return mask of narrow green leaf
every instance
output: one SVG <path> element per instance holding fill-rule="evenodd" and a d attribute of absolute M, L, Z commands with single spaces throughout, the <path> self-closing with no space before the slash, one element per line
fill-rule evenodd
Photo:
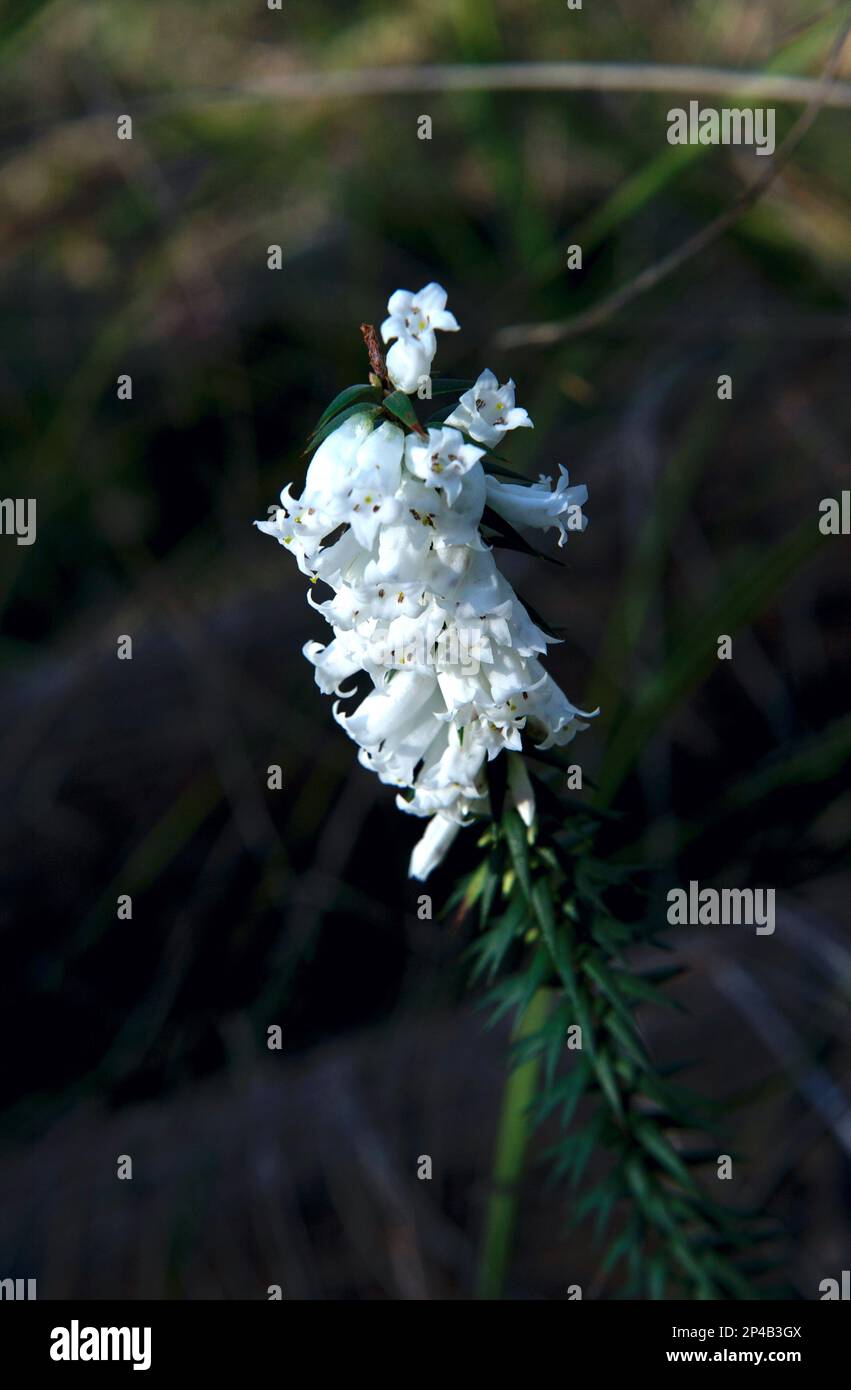
<path fill-rule="evenodd" d="M 642 1001 L 671 1008 L 681 1012 L 685 1011 L 682 1005 L 677 1001 L 671 999 L 661 992 L 659 988 L 650 982 L 622 971 L 614 971 L 613 975 L 620 990 L 627 995 Z"/>
<path fill-rule="evenodd" d="M 460 395 L 464 393 L 475 385 L 473 381 L 464 379 L 438 378 L 431 379 L 431 391 L 432 397 L 450 394 Z"/>
<path fill-rule="evenodd" d="M 323 412 L 311 434 L 311 438 L 331 419 L 352 405 L 359 402 L 380 402 L 382 393 L 379 388 L 365 383 L 361 383 L 343 389 Z"/>
<path fill-rule="evenodd" d="M 594 955 L 589 953 L 583 961 L 583 968 L 601 991 L 628 1028 L 634 1027 L 632 1013 L 619 992 L 617 982 L 613 976 Z"/>
<path fill-rule="evenodd" d="M 516 810 L 512 807 L 503 814 L 502 826 L 508 846 L 511 860 L 527 901 L 532 899 L 532 883 L 526 829 Z"/>
<path fill-rule="evenodd" d="M 546 944 L 551 953 L 556 964 L 556 923 L 550 887 L 544 879 L 538 879 L 532 889 L 532 902 L 536 917 Z"/>
<path fill-rule="evenodd" d="M 766 612 L 791 579 L 810 562 L 825 540 L 824 535 L 807 521 L 785 536 L 771 548 L 757 547 L 747 562 L 736 566 L 736 573 L 721 577 L 716 593 L 707 600 L 701 611 L 682 623 L 679 631 L 672 635 L 667 660 L 657 664 L 635 696 L 608 745 L 600 778 L 600 800 L 604 805 L 610 802 L 633 766 L 636 758 L 677 703 L 684 701 L 699 686 L 716 664 L 717 633 L 735 634 Z"/>
<path fill-rule="evenodd" d="M 534 480 L 503 463 L 490 455 L 486 455 L 481 461 L 484 471 L 491 474 L 504 476 L 516 483 L 531 486 Z"/>
<path fill-rule="evenodd" d="M 607 1274 L 614 1268 L 619 1261 L 638 1245 L 641 1240 L 641 1229 L 642 1225 L 640 1217 L 636 1215 L 628 1222 L 618 1238 L 611 1247 L 603 1261 L 602 1268 L 602 1273 Z"/>
<path fill-rule="evenodd" d="M 443 426 L 448 415 L 452 413 L 453 408 L 453 404 L 447 404 L 428 416 L 426 423 L 427 427 L 439 428 Z"/>
<path fill-rule="evenodd" d="M 586 1169 L 598 1141 L 598 1137 L 594 1128 L 590 1127 L 576 1138 L 576 1143 L 571 1168 L 571 1186 L 577 1187 Z"/>
<path fill-rule="evenodd" d="M 514 940 L 522 930 L 525 919 L 525 905 L 518 895 L 493 927 L 474 943 L 472 950 L 476 957 L 477 962 L 472 974 L 474 979 L 485 973 L 490 981 L 494 978 Z"/>
<path fill-rule="evenodd" d="M 610 1059 L 603 1051 L 597 1051 L 592 1060 L 593 1069 L 602 1090 L 610 1106 L 619 1118 L 623 1118 L 623 1105 Z"/>
<path fill-rule="evenodd" d="M 577 1107 L 589 1084 L 589 1070 L 585 1060 L 580 1054 L 574 1054 L 574 1060 L 568 1073 L 555 1079 L 537 1102 L 536 1116 L 540 1123 L 558 1109 L 563 1131 L 568 1129 Z M 569 1145 L 573 1137 L 565 1134 L 553 1150 Z M 563 1038 L 559 1039 L 559 1051 L 563 1052 Z"/>
<path fill-rule="evenodd" d="M 516 529 L 489 507 L 485 507 L 482 515 L 481 524 L 496 534 L 491 543 L 500 547 L 514 550 L 548 562 L 562 569 L 563 565 L 556 558 L 548 555 L 524 539 Z"/>
<path fill-rule="evenodd" d="M 480 904 L 480 926 L 483 930 L 488 922 L 500 876 L 498 865 L 497 856 L 492 855 L 488 861 L 488 866 Z"/>
<path fill-rule="evenodd" d="M 631 1027 L 627 1026 L 622 1018 L 612 1010 L 607 1015 L 605 1019 L 605 1025 L 623 1049 L 637 1066 L 644 1068 L 648 1062 L 648 1054 L 638 1034 Z"/>
<path fill-rule="evenodd" d="M 652 1256 L 649 1267 L 649 1288 L 650 1298 L 655 1301 L 664 1300 L 665 1286 L 668 1272 L 666 1263 L 659 1254 Z"/>
<path fill-rule="evenodd" d="M 401 391 L 395 391 L 384 398 L 382 405 L 383 410 L 396 418 L 407 428 L 421 435 L 426 434 L 417 417 L 410 399 L 408 395 Z"/>
<path fill-rule="evenodd" d="M 661 1132 L 653 1124 L 640 1123 L 634 1127 L 635 1132 L 647 1150 L 667 1173 L 688 1188 L 694 1187 L 694 1181 L 686 1166 Z"/>
<path fill-rule="evenodd" d="M 671 1247 L 679 1263 L 692 1277 L 698 1285 L 698 1297 L 706 1296 L 705 1290 L 711 1287 L 704 1271 L 689 1249 L 682 1236 L 673 1232 L 669 1237 Z"/>
<path fill-rule="evenodd" d="M 377 405 L 367 405 L 358 403 L 349 407 L 333 417 L 328 419 L 310 438 L 307 449 L 303 451 L 304 455 L 312 453 L 324 440 L 347 420 L 359 414 L 367 415 L 374 420 L 380 413 L 381 407 Z"/>

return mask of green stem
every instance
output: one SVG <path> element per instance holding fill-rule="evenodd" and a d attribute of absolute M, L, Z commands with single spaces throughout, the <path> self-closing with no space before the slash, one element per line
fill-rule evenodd
<path fill-rule="evenodd" d="M 477 1280 L 477 1297 L 481 1299 L 498 1299 L 502 1296 L 511 1255 L 518 1202 L 517 1190 L 530 1133 L 529 1107 L 535 1095 L 542 1057 L 538 1056 L 509 1071 L 505 1084 L 495 1154 L 491 1195 L 488 1203 L 482 1249 Z M 549 1005 L 548 992 L 542 989 L 537 991 L 515 1028 L 512 1038 L 515 1042 L 540 1030 L 545 1021 Z"/>

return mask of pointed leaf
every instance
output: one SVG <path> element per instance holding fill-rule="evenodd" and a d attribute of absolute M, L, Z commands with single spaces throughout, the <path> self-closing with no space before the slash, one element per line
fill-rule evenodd
<path fill-rule="evenodd" d="M 378 387 L 361 383 L 346 388 L 339 393 L 321 415 L 311 435 L 315 435 L 326 422 L 354 404 L 362 401 L 365 403 L 380 402 L 382 393 Z"/>
<path fill-rule="evenodd" d="M 308 446 L 302 453 L 306 455 L 312 453 L 324 440 L 347 420 L 359 414 L 367 415 L 374 420 L 380 413 L 381 407 L 377 405 L 367 405 L 359 403 L 349 407 L 338 414 L 326 420 L 322 427 L 317 429 L 309 441 Z"/>
<path fill-rule="evenodd" d="M 382 408 L 397 419 L 409 429 L 420 435 L 425 436 L 426 432 L 418 420 L 409 396 L 404 391 L 395 391 L 383 399 Z"/>
<path fill-rule="evenodd" d="M 432 397 L 441 395 L 454 394 L 459 396 L 476 385 L 473 381 L 464 379 L 440 378 L 431 378 Z"/>
<path fill-rule="evenodd" d="M 482 466 L 486 473 L 507 477 L 516 483 L 531 486 L 533 480 L 499 460 L 495 456 L 488 454 L 481 460 Z"/>
<path fill-rule="evenodd" d="M 495 758 L 486 765 L 486 772 L 490 796 L 491 814 L 495 822 L 499 823 L 502 819 L 507 787 L 507 778 L 508 762 L 505 756 Z"/>
<path fill-rule="evenodd" d="M 610 1106 L 620 1118 L 624 1117 L 622 1101 L 610 1060 L 605 1053 L 598 1051 L 592 1060 L 594 1071 L 601 1088 Z"/>
<path fill-rule="evenodd" d="M 536 917 L 546 944 L 557 966 L 556 953 L 556 921 L 550 888 L 545 880 L 539 879 L 532 889 L 532 902 Z"/>
<path fill-rule="evenodd" d="M 451 403 L 440 408 L 429 416 L 426 422 L 427 426 L 437 428 L 441 427 L 445 422 L 446 417 L 451 414 L 454 407 Z"/>
<path fill-rule="evenodd" d="M 687 1168 L 669 1142 L 659 1130 L 651 1124 L 641 1123 L 635 1126 L 635 1131 L 647 1150 L 667 1173 L 688 1188 L 694 1187 L 694 1181 Z"/>
<path fill-rule="evenodd" d="M 492 509 L 486 506 L 483 511 L 481 524 L 498 535 L 491 543 L 501 547 L 510 549 L 542 559 L 562 569 L 563 565 L 554 557 L 547 555 L 542 551 L 533 546 L 521 536 L 518 531 Z"/>
<path fill-rule="evenodd" d="M 532 882 L 529 861 L 529 850 L 526 833 L 526 829 L 517 812 L 512 807 L 503 815 L 502 824 L 512 863 L 526 898 L 531 900 L 532 890 Z"/>

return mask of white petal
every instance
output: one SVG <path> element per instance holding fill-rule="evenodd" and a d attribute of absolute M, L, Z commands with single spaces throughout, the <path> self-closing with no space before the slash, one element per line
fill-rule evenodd
<path fill-rule="evenodd" d="M 430 821 L 424 833 L 412 852 L 409 867 L 409 876 L 424 882 L 433 869 L 442 861 L 460 829 L 460 825 L 440 815 L 435 815 Z"/>
<path fill-rule="evenodd" d="M 509 430 L 520 427 L 527 427 L 534 428 L 533 423 L 526 410 L 522 408 L 514 407 L 504 413 L 504 424 L 506 429 Z"/>
<path fill-rule="evenodd" d="M 534 790 L 524 761 L 521 755 L 516 753 L 509 753 L 508 758 L 508 783 L 516 807 L 523 822 L 528 828 L 534 823 L 536 807 Z"/>
<path fill-rule="evenodd" d="M 447 300 L 447 291 L 441 286 L 435 282 L 430 282 L 415 295 L 411 296 L 411 303 L 426 311 L 430 317 L 435 312 L 444 311 Z"/>
<path fill-rule="evenodd" d="M 432 357 L 420 342 L 409 336 L 400 336 L 389 350 L 386 360 L 387 371 L 393 384 L 400 390 L 410 393 L 416 390 L 421 377 L 429 375 Z"/>
<path fill-rule="evenodd" d="M 411 306 L 414 301 L 414 297 L 410 291 L 402 290 L 397 290 L 390 296 L 387 306 L 388 314 L 392 316 L 399 316 L 404 317 L 409 314 Z"/>

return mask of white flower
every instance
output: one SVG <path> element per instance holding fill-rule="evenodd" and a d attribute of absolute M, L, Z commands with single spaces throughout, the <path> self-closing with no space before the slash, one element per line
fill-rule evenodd
<path fill-rule="evenodd" d="M 484 454 L 484 450 L 466 443 L 458 429 L 445 428 L 429 428 L 427 442 L 412 434 L 408 436 L 405 452 L 405 463 L 410 472 L 428 487 L 442 489 L 450 507 L 461 492 L 462 479 Z"/>
<path fill-rule="evenodd" d="M 406 335 L 421 341 L 433 358 L 436 349 L 435 330 L 446 331 L 458 331 L 459 326 L 454 316 L 446 310 L 447 294 L 445 288 L 432 281 L 416 293 L 399 289 L 391 295 L 387 305 L 388 315 L 381 327 L 381 335 L 384 343 Z"/>
<path fill-rule="evenodd" d="M 498 445 L 507 431 L 520 427 L 532 427 L 532 421 L 525 410 L 515 406 L 515 389 L 513 380 L 509 380 L 505 385 L 500 386 L 495 375 L 489 370 L 484 370 L 473 387 L 462 395 L 458 404 L 446 420 L 447 425 L 456 427 L 475 440 L 489 447 Z"/>
<path fill-rule="evenodd" d="M 431 819 L 423 835 L 412 852 L 409 868 L 409 876 L 422 881 L 426 879 L 434 868 L 440 863 L 460 830 L 460 825 L 438 814 Z"/>
<path fill-rule="evenodd" d="M 400 428 L 388 421 L 368 435 L 357 451 L 349 487 L 346 493 L 347 517 L 359 544 L 365 549 L 370 549 L 380 528 L 394 522 L 401 512 L 401 503 L 398 496 L 401 480 L 405 436 Z"/>
<path fill-rule="evenodd" d="M 431 546 L 437 548 L 439 558 L 445 558 L 442 553 L 444 547 L 467 546 L 477 549 L 485 548 L 478 530 L 486 500 L 485 477 L 480 465 L 476 466 L 460 480 L 451 506 L 444 491 L 431 488 L 412 477 L 405 478 L 400 494 L 409 514 L 419 528 L 426 528 Z"/>
<path fill-rule="evenodd" d="M 421 378 L 429 375 L 432 361 L 436 352 L 436 331 L 457 331 L 459 326 L 454 316 L 445 309 L 447 293 L 440 285 L 432 282 L 415 294 L 404 290 L 395 291 L 388 302 L 388 315 L 381 327 L 382 340 L 386 343 L 396 340 L 388 352 L 386 359 L 388 375 L 396 387 L 409 393 L 417 389 Z"/>
<path fill-rule="evenodd" d="M 395 387 L 409 394 L 416 390 L 421 379 L 429 376 L 434 352 L 429 352 L 424 344 L 418 339 L 406 334 L 393 343 L 386 356 L 386 365 L 388 374 Z"/>
<path fill-rule="evenodd" d="M 488 477 L 486 483 L 488 505 L 512 525 L 543 529 L 556 528 L 559 532 L 559 547 L 565 544 L 568 531 L 583 531 L 588 522 L 581 509 L 587 500 L 588 493 L 585 484 L 570 488 L 568 470 L 560 465 L 560 476 L 555 491 L 552 490 L 552 481 L 544 474 L 536 484 L 512 484 Z"/>
<path fill-rule="evenodd" d="M 371 414 L 357 413 L 328 435 L 310 462 L 301 498 L 287 485 L 269 519 L 256 524 L 294 554 L 301 571 L 330 590 L 308 592 L 308 600 L 332 630 L 327 646 L 313 640 L 303 647 L 321 691 L 335 695 L 334 717 L 358 746 L 358 761 L 399 792 L 396 804 L 408 814 L 431 819 L 411 857 L 410 873 L 423 880 L 442 859 L 460 827 L 489 812 L 487 764 L 501 754 L 509 757 L 509 792 L 526 826 L 534 821 L 534 793 L 519 754 L 525 738 L 544 748 L 567 743 L 593 717 L 572 705 L 538 660 L 552 640 L 533 623 L 479 532 L 485 505 L 515 525 L 558 529 L 562 544 L 568 530 L 584 528 L 585 487 L 570 488 L 563 468 L 555 490 L 547 479 L 525 486 L 497 482 L 483 473 L 483 449 L 466 442 L 461 431 L 490 446 L 509 429 L 532 424 L 514 404 L 513 382 L 500 388 L 493 374 L 485 371 L 443 427 L 429 429 L 427 437 L 404 431 L 389 418 L 375 428 Z M 392 295 L 382 337 L 393 344 L 387 357 L 389 375 L 403 389 L 412 390 L 430 368 L 438 331 L 458 328 L 439 285 L 428 285 L 415 296 L 403 290 Z M 354 698 L 363 672 L 373 689 L 347 712 L 339 702 Z"/>
<path fill-rule="evenodd" d="M 393 739 L 434 695 L 434 681 L 432 677 L 415 672 L 400 671 L 386 684 L 368 695 L 353 714 L 348 716 L 340 711 L 336 702 L 333 709 L 334 716 L 350 736 L 364 748 L 375 749 Z"/>
<path fill-rule="evenodd" d="M 258 529 L 273 536 L 282 545 L 293 553 L 302 572 L 312 576 L 315 557 L 319 551 L 324 538 L 337 524 L 315 508 L 308 508 L 302 505 L 301 499 L 293 499 L 290 494 L 292 485 L 287 485 L 280 494 L 281 505 L 275 509 L 271 520 L 255 522 Z"/>
<path fill-rule="evenodd" d="M 304 645 L 303 654 L 314 666 L 316 683 L 323 693 L 336 695 L 342 698 L 355 693 L 341 688 L 342 682 L 364 669 L 364 656 L 362 644 L 355 633 L 342 631 L 337 633 L 333 641 L 323 648 L 319 642 L 311 641 Z"/>
<path fill-rule="evenodd" d="M 453 592 L 455 621 L 465 625 L 478 621 L 493 640 L 525 657 L 545 652 L 548 645 L 559 640 L 548 636 L 534 624 L 508 582 L 498 569 L 492 551 L 485 550 L 467 555 L 463 574 Z"/>
<path fill-rule="evenodd" d="M 358 414 L 346 420 L 341 426 L 326 437 L 314 454 L 307 470 L 301 504 L 306 510 L 313 509 L 334 518 L 346 516 L 347 510 L 347 497 L 360 448 L 372 430 L 374 424 L 368 414 Z"/>
<path fill-rule="evenodd" d="M 531 827 L 535 818 L 536 804 L 534 790 L 527 770 L 522 758 L 514 753 L 508 753 L 508 786 L 518 812 L 523 822 L 527 827 Z"/>

